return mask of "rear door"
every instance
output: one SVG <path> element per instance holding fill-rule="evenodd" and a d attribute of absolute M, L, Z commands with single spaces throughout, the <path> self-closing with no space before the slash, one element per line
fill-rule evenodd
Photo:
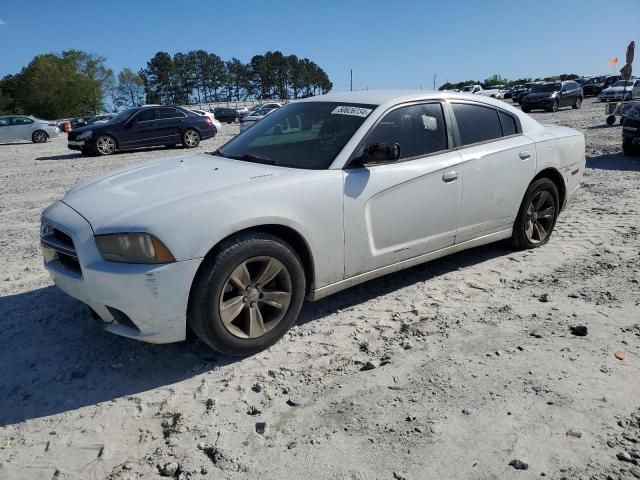
<path fill-rule="evenodd" d="M 506 230 L 512 227 L 525 192 L 536 172 L 536 151 L 534 142 L 523 134 L 517 117 L 503 110 L 471 102 L 454 101 L 451 105 L 455 120 L 458 150 L 464 162 L 462 170 L 464 178 L 456 243 L 461 243 L 479 237 Z"/>
<path fill-rule="evenodd" d="M 119 148 L 132 148 L 149 145 L 153 145 L 159 135 L 158 133 L 157 112 L 158 108 L 146 108 L 141 110 L 126 122 L 118 139 Z"/>
<path fill-rule="evenodd" d="M 31 141 L 32 139 L 31 135 L 34 129 L 35 122 L 30 118 L 19 116 L 20 117 L 13 117 L 12 124 L 10 128 L 11 136 L 15 139 L 27 140 Z"/>
<path fill-rule="evenodd" d="M 184 121 L 187 119 L 187 115 L 181 111 L 173 107 L 160 107 L 158 110 L 158 135 L 162 142 L 166 142 L 169 144 L 176 143 L 180 143 L 182 134 Z"/>

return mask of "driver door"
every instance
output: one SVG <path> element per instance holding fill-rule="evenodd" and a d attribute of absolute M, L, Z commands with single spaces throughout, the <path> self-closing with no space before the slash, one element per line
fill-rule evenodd
<path fill-rule="evenodd" d="M 13 139 L 12 138 L 10 133 L 11 127 L 11 117 L 4 117 L 0 119 L 0 143 L 7 142 Z"/>
<path fill-rule="evenodd" d="M 123 148 L 133 148 L 153 144 L 155 139 L 159 136 L 158 129 L 157 108 L 145 108 L 137 113 L 124 125 L 122 134 L 118 137 L 118 145 Z"/>
<path fill-rule="evenodd" d="M 443 108 L 439 101 L 398 107 L 389 112 L 373 127 L 355 153 L 355 157 L 359 156 L 366 146 L 379 143 L 397 143 L 400 147 L 400 157 L 396 162 L 383 165 L 346 167 L 344 175 L 345 279 L 450 246 L 454 244 L 462 191 L 461 156 L 454 150 L 449 150 L 451 143 Z"/>

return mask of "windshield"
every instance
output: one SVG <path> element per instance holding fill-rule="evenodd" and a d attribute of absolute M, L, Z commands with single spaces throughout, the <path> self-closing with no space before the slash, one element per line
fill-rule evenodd
<path fill-rule="evenodd" d="M 611 86 L 615 87 L 629 87 L 633 86 L 634 81 L 628 81 L 620 80 L 622 81 L 618 81 Z"/>
<path fill-rule="evenodd" d="M 545 84 L 539 85 L 535 85 L 532 87 L 532 91 L 536 93 L 545 93 L 559 91 L 561 90 L 561 84 L 559 83 L 547 83 Z"/>
<path fill-rule="evenodd" d="M 123 121 L 127 119 L 134 113 L 140 109 L 137 108 L 130 108 L 119 113 L 112 118 L 109 122 L 110 123 L 118 123 Z"/>
<path fill-rule="evenodd" d="M 230 141 L 214 154 L 233 159 L 304 169 L 327 169 L 344 146 L 377 105 L 325 102 L 303 102 L 289 104 L 275 111 Z"/>
<path fill-rule="evenodd" d="M 466 86 L 464 87 L 463 87 L 462 91 L 465 92 L 469 92 L 473 90 L 474 86 Z"/>

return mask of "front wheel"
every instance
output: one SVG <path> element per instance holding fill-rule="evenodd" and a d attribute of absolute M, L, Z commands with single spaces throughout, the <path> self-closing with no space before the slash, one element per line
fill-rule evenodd
<path fill-rule="evenodd" d="M 548 109 L 548 111 L 553 112 L 557 112 L 559 108 L 559 103 L 556 99 L 556 101 L 554 101 Z"/>
<path fill-rule="evenodd" d="M 577 97 L 575 101 L 573 106 L 571 107 L 574 109 L 580 109 L 582 104 L 582 98 L 578 97 Z"/>
<path fill-rule="evenodd" d="M 110 155 L 114 153 L 116 149 L 116 143 L 113 137 L 106 135 L 102 135 L 97 138 L 95 142 L 94 150 L 98 155 L 103 156 Z"/>
<path fill-rule="evenodd" d="M 515 222 L 511 242 L 514 247 L 522 249 L 528 249 L 540 247 L 548 242 L 556 223 L 560 208 L 558 189 L 549 178 L 541 178 L 530 185 L 525 195 Z"/>
<path fill-rule="evenodd" d="M 48 139 L 48 135 L 45 131 L 39 130 L 38 130 L 34 132 L 33 131 L 32 138 L 33 143 L 45 143 Z"/>
<path fill-rule="evenodd" d="M 306 285 L 305 273 L 301 261 L 293 248 L 278 237 L 255 231 L 233 237 L 221 245 L 216 256 L 204 261 L 194 282 L 189 311 L 189 325 L 199 338 L 217 351 L 234 356 L 254 354 L 270 346 L 280 339 L 296 321 L 305 297 Z"/>
<path fill-rule="evenodd" d="M 186 148 L 194 148 L 198 146 L 201 138 L 199 133 L 195 130 L 191 129 L 187 129 L 183 134 L 183 146 Z"/>

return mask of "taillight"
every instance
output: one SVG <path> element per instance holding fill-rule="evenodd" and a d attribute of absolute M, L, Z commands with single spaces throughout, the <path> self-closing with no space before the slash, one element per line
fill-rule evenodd
<path fill-rule="evenodd" d="M 209 126 L 212 126 L 213 124 L 212 119 L 208 117 L 205 117 L 205 124 Z"/>

